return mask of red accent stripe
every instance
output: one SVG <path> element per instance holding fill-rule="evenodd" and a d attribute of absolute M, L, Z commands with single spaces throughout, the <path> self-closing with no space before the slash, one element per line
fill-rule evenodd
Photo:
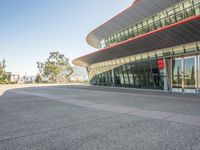
<path fill-rule="evenodd" d="M 73 63 L 77 60 L 83 58 L 87 56 L 89 56 L 93 54 L 98 53 L 102 51 L 108 50 L 113 48 L 124 44 L 129 42 L 143 38 L 148 36 L 149 35 L 165 30 L 170 29 L 168 28 L 172 28 L 176 26 L 184 24 L 191 21 L 198 20 L 200 17 L 200 15 L 196 16 L 194 16 L 189 18 L 173 24 L 166 26 L 162 28 L 160 28 L 156 30 L 149 32 L 139 36 L 129 39 L 123 42 L 122 42 L 110 47 L 102 49 L 99 50 L 83 56 L 78 58 L 71 62 Z"/>

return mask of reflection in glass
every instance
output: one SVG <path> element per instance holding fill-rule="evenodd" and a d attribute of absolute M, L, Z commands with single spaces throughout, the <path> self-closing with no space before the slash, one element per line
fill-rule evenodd
<path fill-rule="evenodd" d="M 129 78 L 130 87 L 133 87 L 134 85 L 134 77 L 133 76 L 131 64 L 127 64 L 126 67 L 127 65 L 127 74 Z"/>
<path fill-rule="evenodd" d="M 151 61 L 152 73 L 155 86 L 156 89 L 163 89 L 163 87 L 161 86 L 163 86 L 160 81 L 160 74 L 159 69 L 157 63 L 157 61 L 155 60 L 153 60 Z"/>
<path fill-rule="evenodd" d="M 184 88 L 187 89 L 195 89 L 195 58 L 185 58 L 184 61 Z"/>
<path fill-rule="evenodd" d="M 137 62 L 138 72 L 139 73 L 140 85 L 142 87 L 146 87 L 147 86 L 146 83 L 144 70 L 142 62 Z"/>
<path fill-rule="evenodd" d="M 148 88 L 153 88 L 154 87 L 152 73 L 149 61 L 144 61 L 143 63 L 145 75 L 145 77 L 147 84 Z"/>
<path fill-rule="evenodd" d="M 174 61 L 173 59 L 172 66 L 172 84 L 173 88 L 182 88 L 182 74 L 181 63 L 181 59 L 175 59 Z"/>
<path fill-rule="evenodd" d="M 199 60 L 198 63 L 199 65 L 198 70 L 199 68 L 198 75 L 199 87 L 199 93 L 200 91 L 200 55 L 198 59 Z"/>
<path fill-rule="evenodd" d="M 140 86 L 140 81 L 138 71 L 137 65 L 134 61 L 134 63 L 131 63 L 133 74 L 134 82 L 134 84 L 135 82 L 134 87 L 139 88 Z"/>

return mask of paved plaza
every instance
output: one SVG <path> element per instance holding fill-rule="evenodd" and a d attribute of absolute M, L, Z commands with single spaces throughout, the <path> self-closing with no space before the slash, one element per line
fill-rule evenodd
<path fill-rule="evenodd" d="M 0 90 L 1 94 L 0 99 L 0 149 L 5 150 L 49 150 L 139 150 L 200 150 L 200 96 L 193 94 L 169 93 L 156 91 L 128 89 L 101 87 L 71 85 L 55 86 L 38 86 L 37 87 L 27 86 L 14 88 L 10 87 L 3 91 L 1 86 Z"/>

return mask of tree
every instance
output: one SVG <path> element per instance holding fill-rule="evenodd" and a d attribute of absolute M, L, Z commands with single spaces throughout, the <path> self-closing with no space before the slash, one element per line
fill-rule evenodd
<path fill-rule="evenodd" d="M 40 74 L 37 74 L 35 81 L 37 83 L 41 83 L 42 82 L 42 78 Z"/>
<path fill-rule="evenodd" d="M 4 58 L 0 63 L 0 84 L 8 84 L 9 82 L 10 77 L 8 73 L 7 74 L 5 70 L 6 66 L 6 62 Z"/>
<path fill-rule="evenodd" d="M 49 57 L 44 63 L 42 62 L 37 62 L 37 66 L 39 70 L 39 73 L 44 77 L 48 78 L 50 81 L 57 82 L 58 79 L 62 77 L 64 77 L 64 79 L 68 81 L 70 77 L 73 72 L 73 68 L 71 66 L 69 62 L 69 59 L 65 57 L 65 55 L 58 52 L 58 51 L 56 52 L 51 52 Z"/>

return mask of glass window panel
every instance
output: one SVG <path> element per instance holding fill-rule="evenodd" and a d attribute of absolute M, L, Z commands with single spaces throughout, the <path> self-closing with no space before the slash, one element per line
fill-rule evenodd
<path fill-rule="evenodd" d="M 143 64 L 144 69 L 145 73 L 145 77 L 147 84 L 148 88 L 154 89 L 153 88 L 154 86 L 153 82 L 153 78 L 151 70 L 150 63 L 149 61 L 144 61 Z"/>
<path fill-rule="evenodd" d="M 125 83 L 123 73 L 121 65 L 119 68 L 118 66 L 118 70 L 120 82 L 120 86 L 125 86 Z"/>
<path fill-rule="evenodd" d="M 151 16 L 148 20 L 148 24 L 154 23 L 153 22 L 153 18 Z"/>
<path fill-rule="evenodd" d="M 114 69 L 113 70 L 114 78 L 115 86 L 120 86 L 121 85 L 120 80 L 118 69 L 118 67 Z"/>
<path fill-rule="evenodd" d="M 162 27 L 166 26 L 167 24 L 165 20 L 166 14 L 167 13 L 163 12 L 160 14 L 160 18 Z"/>
<path fill-rule="evenodd" d="M 132 69 L 130 64 L 125 65 L 127 66 L 127 72 L 129 79 L 129 83 L 131 84 L 128 84 L 132 87 L 134 85 L 134 81 L 133 76 Z"/>
<path fill-rule="evenodd" d="M 167 16 L 164 20 L 165 22 L 165 26 L 172 24 L 171 23 L 170 18 L 168 16 L 167 14 Z"/>
<path fill-rule="evenodd" d="M 131 26 L 129 29 L 129 36 L 130 38 L 135 37 L 133 30 L 133 28 Z"/>
<path fill-rule="evenodd" d="M 199 88 L 199 93 L 200 91 L 200 54 L 198 57 L 198 66 L 199 64 L 198 70 L 199 68 L 198 76 Z"/>
<path fill-rule="evenodd" d="M 148 54 L 146 53 L 144 54 L 142 54 L 142 59 L 147 59 L 148 58 Z"/>
<path fill-rule="evenodd" d="M 132 32 L 133 30 L 133 28 L 131 27 L 129 27 L 129 32 Z"/>
<path fill-rule="evenodd" d="M 195 11 L 196 15 L 200 15 L 200 0 L 195 0 L 194 3 L 195 7 L 194 5 L 195 8 Z"/>
<path fill-rule="evenodd" d="M 130 59 L 131 61 L 135 61 L 135 56 L 131 56 Z"/>
<path fill-rule="evenodd" d="M 117 34 L 118 38 L 122 35 L 120 33 Z"/>
<path fill-rule="evenodd" d="M 181 66 L 182 68 L 181 62 L 182 64 L 181 59 L 176 59 L 172 61 L 172 87 L 175 88 L 181 88 L 182 86 L 182 71 Z"/>
<path fill-rule="evenodd" d="M 122 68 L 123 75 L 124 79 L 124 84 L 127 86 L 129 86 L 129 74 L 127 72 L 127 65 L 123 65 Z"/>
<path fill-rule="evenodd" d="M 135 59 L 136 57 L 136 60 L 141 60 L 141 55 L 136 55 Z"/>
<path fill-rule="evenodd" d="M 147 25 L 143 27 L 143 33 L 145 33 L 149 32 L 149 27 Z"/>
<path fill-rule="evenodd" d="M 199 52 L 200 50 L 200 42 L 197 43 L 198 47 Z"/>
<path fill-rule="evenodd" d="M 125 63 L 125 62 L 124 58 L 122 58 L 120 59 L 121 63 L 121 64 Z"/>
<path fill-rule="evenodd" d="M 120 64 L 120 60 L 118 58 L 116 61 L 117 64 Z"/>
<path fill-rule="evenodd" d="M 112 62 L 113 65 L 116 65 L 116 61 L 114 59 Z"/>
<path fill-rule="evenodd" d="M 150 52 L 149 54 L 149 58 L 155 58 L 155 52 Z"/>
<path fill-rule="evenodd" d="M 126 29 L 125 32 L 126 35 L 128 35 L 128 29 Z"/>
<path fill-rule="evenodd" d="M 136 24 L 135 26 L 133 26 L 134 35 L 137 36 L 138 36 L 138 32 Z"/>
<path fill-rule="evenodd" d="M 140 83 L 139 76 L 138 72 L 137 63 L 131 63 L 132 70 L 133 74 L 134 86 L 135 87 L 140 87 Z"/>
<path fill-rule="evenodd" d="M 137 62 L 138 71 L 139 75 L 140 82 L 140 86 L 146 88 L 147 87 L 145 74 L 143 64 L 143 62 Z"/>
<path fill-rule="evenodd" d="M 193 57 L 189 58 L 185 58 L 184 61 L 184 88 L 187 89 L 195 89 L 195 84 L 196 86 L 195 81 L 195 71 L 196 73 L 195 66 L 195 58 Z"/>
<path fill-rule="evenodd" d="M 138 33 L 139 35 L 143 34 L 142 24 L 140 22 L 138 25 L 137 23 Z"/>
<path fill-rule="evenodd" d="M 182 4 L 178 4 L 175 8 L 176 18 L 177 21 L 183 20 L 184 18 L 182 10 L 183 10 L 183 5 Z"/>
<path fill-rule="evenodd" d="M 114 34 L 114 38 L 117 38 L 117 34 Z"/>
<path fill-rule="evenodd" d="M 124 36 L 124 31 L 121 31 L 121 36 Z"/>
<path fill-rule="evenodd" d="M 174 10 L 174 8 L 170 8 L 172 9 L 168 10 L 168 15 L 170 22 L 171 23 L 172 23 L 176 22 L 175 17 L 174 13 L 175 15 Z"/>
<path fill-rule="evenodd" d="M 197 49 L 196 43 L 192 43 L 194 44 L 185 45 L 185 51 L 188 52 L 195 52 Z"/>
<path fill-rule="evenodd" d="M 154 29 L 153 18 L 149 18 L 148 21 L 149 31 L 153 31 Z"/>
<path fill-rule="evenodd" d="M 183 4 L 185 9 L 184 13 L 185 11 L 185 17 L 189 17 L 195 15 L 195 13 L 192 7 L 192 2 L 191 2 L 188 0 L 189 1 L 184 1 Z"/>
<path fill-rule="evenodd" d="M 163 82 L 161 81 L 160 70 L 164 68 L 159 67 L 158 64 L 160 63 L 157 63 L 161 60 L 152 60 L 149 62 L 151 62 L 152 76 L 153 76 L 154 84 L 156 89 L 163 89 Z"/>
<path fill-rule="evenodd" d="M 126 57 L 125 60 L 126 63 L 129 63 L 130 62 L 129 57 Z"/>
<path fill-rule="evenodd" d="M 172 52 L 172 49 L 170 48 L 166 49 L 163 50 L 164 56 L 171 56 Z"/>
<path fill-rule="evenodd" d="M 155 15 L 154 18 L 154 22 L 156 30 L 157 29 L 161 27 L 161 23 L 160 20 L 159 15 Z"/>
<path fill-rule="evenodd" d="M 143 20 L 143 27 L 146 26 L 147 26 L 147 21 L 145 20 Z"/>
<path fill-rule="evenodd" d="M 183 46 L 181 46 L 173 48 L 174 55 L 175 54 L 179 54 L 184 53 L 184 49 Z"/>
<path fill-rule="evenodd" d="M 192 2 L 191 4 L 190 0 L 185 1 L 183 2 L 184 8 L 188 8 L 192 6 Z"/>
<path fill-rule="evenodd" d="M 156 52 L 156 56 L 158 57 L 162 57 L 163 55 L 163 51 L 161 50 L 157 51 Z"/>
<path fill-rule="evenodd" d="M 137 25 L 137 28 L 141 28 L 142 26 L 141 22 L 140 24 L 139 22 Z"/>

